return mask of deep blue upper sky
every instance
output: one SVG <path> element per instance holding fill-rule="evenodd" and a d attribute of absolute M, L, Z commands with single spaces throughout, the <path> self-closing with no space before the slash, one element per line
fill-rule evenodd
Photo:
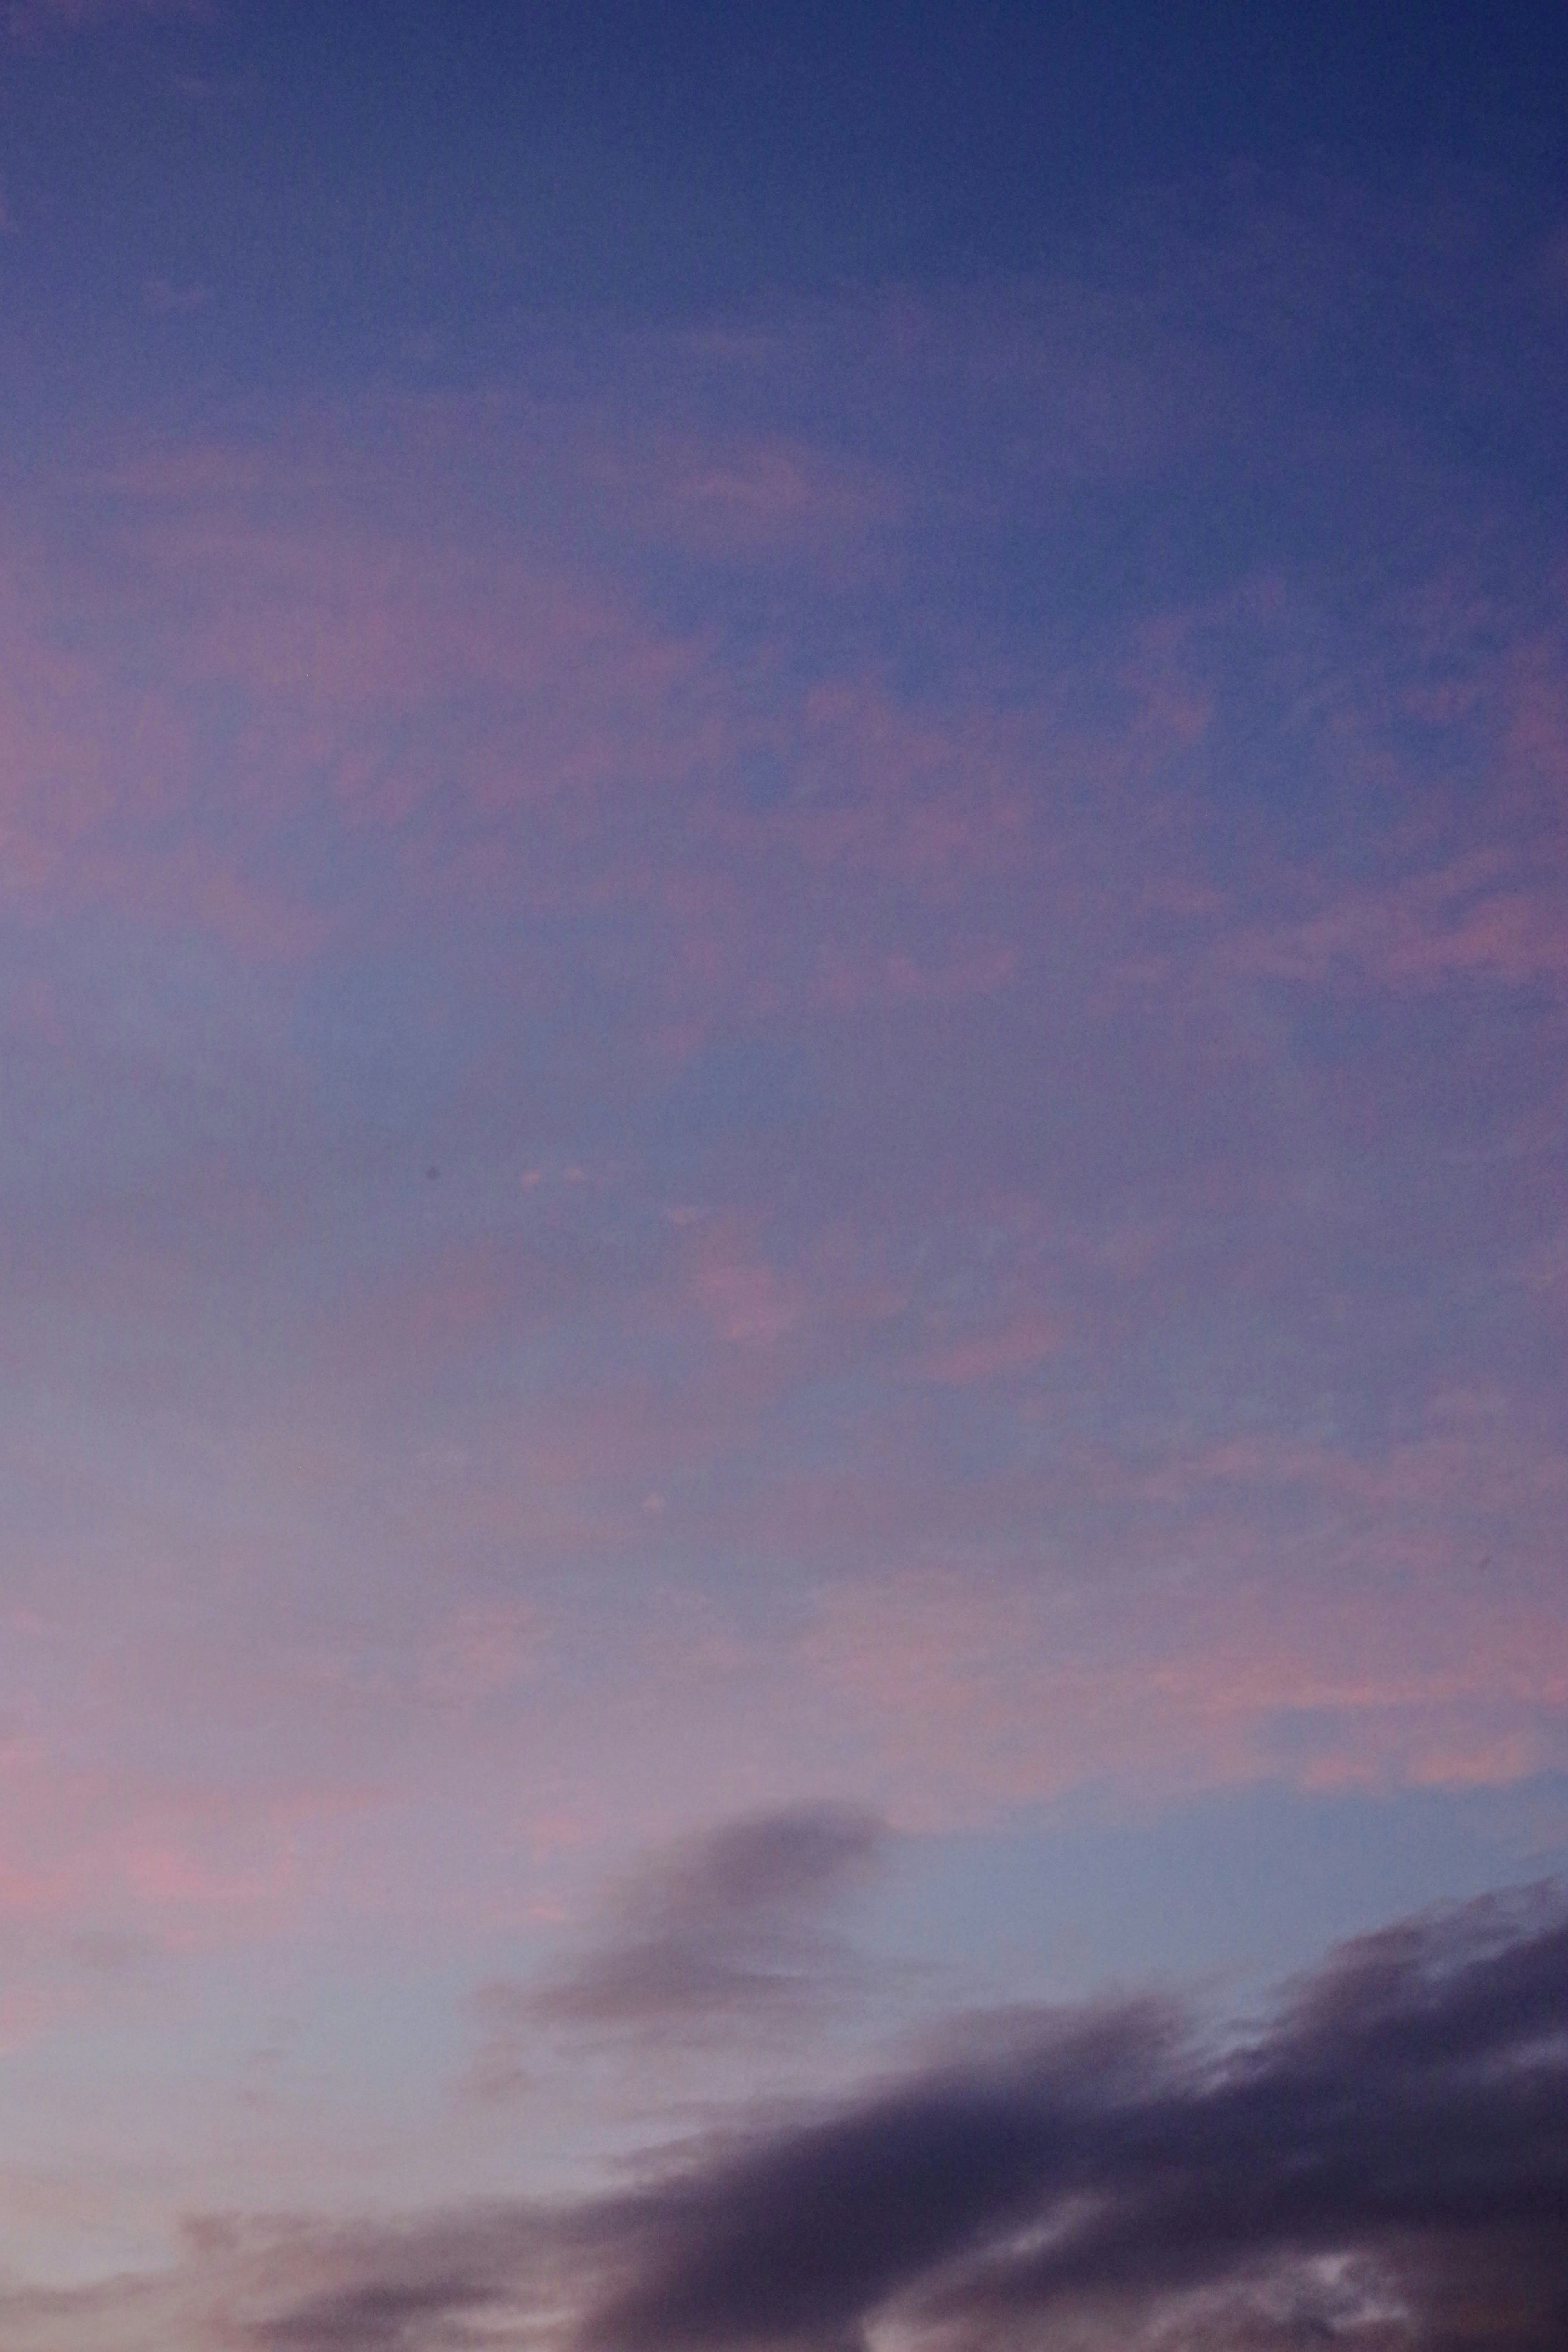
<path fill-rule="evenodd" d="M 12 323 L 13 394 L 76 398 L 144 385 L 158 397 L 402 373 L 415 345 L 423 369 L 456 375 L 497 362 L 520 312 L 679 315 L 868 280 L 1034 269 L 1155 193 L 1198 220 L 1249 203 L 1263 178 L 1420 187 L 1460 177 L 1489 204 L 1534 224 L 1550 210 L 1568 155 L 1563 12 L 1547 6 L 1311 7 L 753 5 L 429 5 L 411 0 L 226 0 L 218 10 L 101 24 L 88 40 L 53 21 L 7 47 L 0 101 L 0 185 L 16 233 L 0 254 Z"/>

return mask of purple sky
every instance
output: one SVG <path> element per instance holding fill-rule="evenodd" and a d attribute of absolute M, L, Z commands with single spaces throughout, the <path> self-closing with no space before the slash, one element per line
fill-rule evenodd
<path fill-rule="evenodd" d="M 1568 490 L 1564 41 L 1549 11 L 1316 14 L 975 8 L 426 7 L 407 0 L 17 0 L 0 28 L 0 2336 L 18 2352 L 1546 2352 L 1562 2342 L 1568 1712 L 1563 1340 L 1568 1328 Z"/>

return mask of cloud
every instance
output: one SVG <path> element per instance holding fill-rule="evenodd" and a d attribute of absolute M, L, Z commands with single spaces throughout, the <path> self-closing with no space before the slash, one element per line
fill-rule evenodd
<path fill-rule="evenodd" d="M 1228 1781 L 1473 1786 L 1560 1761 L 1568 1721 L 1554 1303 L 1535 1280 L 1564 1230 L 1555 1082 L 1563 866 L 1548 822 L 1568 670 L 1556 637 L 1494 602 L 1430 694 L 1416 621 L 1368 613 L 1364 467 L 1322 453 L 1311 389 L 1270 394 L 1291 461 L 1166 450 L 1164 367 L 1131 311 L 1102 367 L 1091 300 L 1059 366 L 1049 303 L 1002 293 L 1011 343 L 911 318 L 915 382 L 873 320 L 852 367 L 809 343 L 683 409 L 594 351 L 581 399 L 370 400 L 293 419 L 263 404 L 194 447 L 126 425 L 115 472 L 7 488 L 0 800 L 11 973 L 7 1304 L 6 1579 L 49 1622 L 47 1643 L 13 1638 L 4 1682 L 45 1751 L 8 1773 L 0 1895 L 20 1916 L 213 1945 L 291 1935 L 462 1948 L 466 1983 L 517 1968 L 511 1948 L 475 1949 L 558 1885 L 546 1824 L 606 1842 L 837 1787 L 906 1825 L 968 1822 L 1087 1781 L 1147 1795 Z M 648 2074 L 650 2039 L 727 2066 L 747 2034 L 795 2053 L 802 2006 L 841 1958 L 809 1902 L 767 1917 L 618 1913 L 552 1987 L 575 2097 L 596 2035 Z M 1217 550 L 1214 599 L 1143 626 L 1143 600 L 1207 595 L 1208 565 L 1159 551 L 1185 512 Z M 1460 588 L 1483 578 L 1485 483 L 1453 485 Z M 552 1989 L 508 1987 L 481 2016 L 528 2053 Z M 526 1189 L 526 1169 L 605 1160 L 618 1186 Z M 1260 517 L 1281 587 L 1226 589 Z M 1267 521 L 1280 484 L 1320 510 L 1305 548 Z M 1497 1402 L 1458 1431 L 1437 1410 L 1460 1381 Z M 413 2127 L 422 2177 L 469 2180 Z M 298 2138 L 323 2170 L 332 2097 Z M 1254 379 L 1216 354 L 1236 417 Z M 174 2032 L 149 2062 L 188 2079 Z M 1539 830 L 1511 829 L 1534 776 Z"/>
<path fill-rule="evenodd" d="M 1364 1535 L 1341 1547 L 1325 1528 L 1315 1577 L 1294 1585 L 1267 1570 L 1268 1523 L 1199 1490 L 1172 1491 L 1165 1524 L 1134 1521 L 1107 1559 L 1102 1592 L 1092 1595 L 1082 1572 L 1016 1580 L 975 1563 L 841 1580 L 824 1591 L 799 1648 L 802 1689 L 826 1698 L 870 1751 L 866 1782 L 902 1825 L 972 1818 L 998 1801 L 1034 1801 L 1087 1781 L 1169 1790 L 1282 1777 L 1304 1788 L 1489 1787 L 1554 1767 L 1562 1756 L 1568 1663 L 1550 1568 L 1541 1580 L 1471 1574 L 1435 1543 L 1426 1559 L 1410 1546 L 1436 1599 L 1416 1628 L 1396 1564 L 1369 1575 Z M 1121 1463 L 1105 1472 L 1135 1496 L 1137 1473 Z M 1205 1582 L 1182 1571 L 1207 1547 Z"/>
<path fill-rule="evenodd" d="M 625 2025 L 669 2030 L 756 2019 L 760 2012 L 797 2007 L 819 1993 L 825 1979 L 843 1971 L 844 1955 L 821 1927 L 822 1916 L 872 1867 L 886 1835 L 874 1815 L 843 1805 L 805 1804 L 731 1822 L 684 1843 L 626 1885 L 612 1907 L 601 1941 L 582 1959 L 535 1989 L 490 1988 L 485 2001 L 489 2012 L 570 2025 Z"/>
<path fill-rule="evenodd" d="M 1375 2322 L 1389 2346 L 1545 2347 L 1568 2323 L 1568 1921 L 1558 1898 L 1538 1892 L 1385 1930 L 1348 1948 L 1289 1999 L 1268 2032 L 1219 2056 L 1184 2016 L 1144 2002 L 1049 2021 L 1002 2065 L 956 2063 L 724 2159 L 654 2197 L 636 2275 L 591 2315 L 579 2341 L 597 2352 L 626 2347 L 852 2345 L 883 2315 L 919 2336 L 961 2345 L 1051 2341 L 1188 2344 L 1367 2338 Z"/>
<path fill-rule="evenodd" d="M 1450 983 L 1488 982 L 1503 987 L 1560 986 L 1568 969 L 1561 875 L 1537 870 L 1527 881 L 1500 871 L 1497 856 L 1483 853 L 1382 887 L 1348 887 L 1328 897 L 1320 911 L 1293 925 L 1241 938 L 1233 953 L 1239 971 L 1322 984 L 1352 975 L 1394 988 L 1431 989 Z"/>
<path fill-rule="evenodd" d="M 1344 1947 L 1285 1993 L 1261 2027 L 1227 2037 L 1178 2004 L 1145 1998 L 967 2021 L 932 2059 L 869 2092 L 737 2137 L 703 2141 L 632 2189 L 550 2205 L 498 2203 L 374 2227 L 213 2221 L 191 2225 L 187 2262 L 164 2278 L 0 2300 L 6 2341 L 20 2352 L 120 2352 L 154 2338 L 176 2352 L 199 2342 L 312 2352 L 427 2352 L 467 2343 L 536 2342 L 570 2352 L 740 2351 L 835 2352 L 884 2341 L 953 2352 L 1047 2344 L 1078 2352 L 1297 2352 L 1309 2344 L 1358 2352 L 1552 2352 L 1568 2323 L 1568 1901 L 1544 1885 L 1395 1925 Z M 694 1853 L 657 1901 L 694 1917 L 749 1916 L 830 1881 L 857 1838 L 826 1821 L 740 1824 Z"/>

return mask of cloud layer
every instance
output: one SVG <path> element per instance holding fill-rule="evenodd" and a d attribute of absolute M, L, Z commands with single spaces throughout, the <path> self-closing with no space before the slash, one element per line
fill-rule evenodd
<path fill-rule="evenodd" d="M 1568 644 L 1563 626 L 1562 231 L 1455 170 L 1399 189 L 1304 163 L 1152 197 L 1145 177 L 1019 259 L 602 304 L 576 267 L 627 187 L 614 248 L 678 244 L 678 199 L 585 120 L 615 76 L 585 66 L 602 11 L 234 4 L 162 27 L 157 8 L 56 0 L 30 16 L 82 37 L 6 43 L 0 619 L 0 2013 L 17 2116 L 0 2260 L 64 2283 L 160 2263 L 181 2209 L 300 2204 L 298 2294 L 277 2233 L 205 2238 L 179 2291 L 216 2295 L 207 2343 L 356 2294 L 364 2340 L 480 2337 L 515 2288 L 605 2336 L 722 2305 L 724 2327 L 879 2334 L 1008 2331 L 1056 2261 L 1052 2326 L 1091 2329 L 1098 2230 L 1141 2231 L 1155 2332 L 1250 2276 L 1258 2311 L 1397 2316 L 1400 2233 L 1245 2247 L 1157 2282 L 1159 2102 L 1228 2181 L 1260 2069 L 1308 2066 L 1288 2020 L 1250 2058 L 1144 2011 L 1099 2018 L 1112 2093 L 1048 2029 L 866 2092 L 872 2018 L 1087 1983 L 1123 1949 L 1116 1903 L 1064 1895 L 1066 1822 L 1178 1822 L 1205 1887 L 1272 1885 L 1270 1917 L 1145 1874 L 1128 1948 L 1261 1970 L 1326 1939 L 1234 1829 L 1245 1804 L 1288 1828 L 1340 1927 L 1560 1864 L 1568 1745 L 1568 1612 L 1563 1611 Z M 963 2150 L 977 2199 L 855 2268 L 823 2269 L 810 2312 L 742 2315 L 711 2282 L 811 2154 L 895 2181 L 904 2127 Z M 445 2201 L 467 2217 L 436 2263 L 424 2222 L 359 2256 L 329 2219 Z M 760 2134 L 674 2177 L 669 2144 L 723 2094 Z M 606 2164 L 649 2147 L 649 2200 L 601 2200 Z M 839 1906 L 853 1894 L 886 1975 L 845 1951 Z M 800 2138 L 763 2133 L 757 2092 L 800 2101 Z M 766 73 L 716 120 L 779 121 Z M 647 121 L 643 49 L 626 43 L 628 123 Z M 1087 2168 L 1051 2170 L 1059 2109 Z"/>
<path fill-rule="evenodd" d="M 1560 1890 L 1539 1887 L 1391 1927 L 1348 1946 L 1290 1989 L 1261 2028 L 1228 2036 L 1166 2000 L 965 2020 L 941 2056 L 795 2120 L 733 2130 L 622 2194 L 533 2209 L 499 2206 L 358 2231 L 215 2221 L 193 2224 L 181 2275 L 80 2296 L 9 2298 L 6 2339 L 26 2348 L 140 2345 L 155 2326 L 164 2345 L 286 2346 L 297 2352 L 428 2352 L 456 2345 L 544 2343 L 582 2352 L 665 2347 L 737 2352 L 833 2352 L 889 2340 L 961 2352 L 1023 2344 L 1276 2352 L 1316 2343 L 1363 2352 L 1552 2352 L 1568 2318 L 1568 1923 Z M 774 1856 L 792 1830 L 768 1832 Z"/>

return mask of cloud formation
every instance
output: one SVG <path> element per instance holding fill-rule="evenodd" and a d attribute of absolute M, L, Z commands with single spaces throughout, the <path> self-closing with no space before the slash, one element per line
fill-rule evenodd
<path fill-rule="evenodd" d="M 947 2345 L 1153 2341 L 1184 2346 L 1334 2340 L 1546 2352 L 1568 2320 L 1568 1926 L 1558 1900 L 1539 1895 L 1482 1904 L 1445 1920 L 1402 1925 L 1353 1944 L 1288 2000 L 1270 2032 L 1220 2055 L 1177 2014 L 1138 2003 L 1051 2021 L 1001 2064 L 946 2067 L 840 2114 L 774 2138 L 664 2192 L 637 2276 L 591 2315 L 580 2339 L 598 2352 L 663 2347 L 856 2344 L 882 2314 Z"/>
<path fill-rule="evenodd" d="M 841 1947 L 823 1929 L 823 1914 L 872 1866 L 886 1839 L 883 1825 L 871 1813 L 843 1805 L 804 1804 L 768 1814 L 736 1821 L 687 1841 L 629 1883 L 612 1907 L 602 1937 L 585 1957 L 535 1988 L 492 1987 L 481 2000 L 486 2014 L 574 2026 L 626 2026 L 666 2032 L 735 2022 L 810 2001 L 848 1962 Z"/>
<path fill-rule="evenodd" d="M 1395 1925 L 1344 1947 L 1287 1992 L 1262 2029 L 1226 2039 L 1176 2003 L 1144 1999 L 968 2021 L 938 2058 L 833 2107 L 706 2144 L 630 2192 L 549 2206 L 499 2205 L 358 2231 L 224 2222 L 193 2225 L 185 2268 L 164 2280 L 75 2295 L 14 2295 L 1 2307 L 8 2342 L 31 2352 L 68 2342 L 94 2349 L 158 2341 L 324 2352 L 433 2352 L 454 2346 L 544 2343 L 569 2352 L 837 2352 L 884 2340 L 967 2352 L 1023 2345 L 1246 2352 L 1338 2345 L 1349 2352 L 1557 2352 L 1568 2318 L 1568 1904 L 1546 1885 Z M 852 1841 L 801 1824 L 738 1830 L 694 1863 L 695 1906 L 764 1906 L 832 1870 Z"/>
<path fill-rule="evenodd" d="M 689 2101 L 747 2065 L 833 2063 L 857 2023 L 829 1906 L 870 1851 L 866 1818 L 781 1811 L 832 1788 L 907 1831 L 977 1830 L 1076 1790 L 1168 1806 L 1214 1786 L 1443 1790 L 1450 1812 L 1568 1758 L 1561 1359 L 1567 664 L 1555 479 L 1563 305 L 1531 320 L 1513 242 L 1308 189 L 1201 234 L 1160 214 L 1026 276 L 759 303 L 706 327 L 531 320 L 510 353 L 420 382 L 300 374 L 19 441 L 0 487 L 0 888 L 5 949 L 0 1925 L 16 1937 L 5 2015 L 49 2085 L 18 2124 L 24 2160 L 148 2173 L 144 2103 L 190 2081 L 188 2009 L 214 2002 L 185 2156 L 142 2192 L 150 2248 L 192 2183 L 243 2207 L 336 2193 L 361 2115 L 399 2113 L 391 2206 L 512 2188 L 506 2112 L 439 2098 L 465 1995 L 549 2165 L 579 2161 L 605 2076 Z M 191 142 L 297 177 L 257 88 L 193 112 L 152 14 L 120 0 L 119 35 L 63 37 L 93 8 L 39 3 L 62 124 L 89 84 L 145 150 L 149 189 Z M 129 366 L 225 365 L 255 301 L 219 202 L 192 207 L 217 241 L 131 233 L 103 152 L 66 201 L 104 219 Z M 77 2108 L 53 1952 L 82 1933 L 210 1952 L 146 2038 Z M 282 1943 L 327 2048 L 337 2003 L 366 2021 L 351 2059 L 298 2095 L 265 2179 L 228 2095 L 255 2025 L 238 1960 Z M 759 1813 L 624 1895 L 556 1977 L 519 1982 L 525 1953 L 612 1854 L 710 1818 L 716 1790 Z M 20 159 L 15 265 L 80 310 L 95 384 L 123 372 Z M 942 1934 L 1031 1990 L 1034 1954 L 941 1885 Z M 356 2324 L 413 2339 L 432 2326 L 418 2271 Z M 1412 1878 L 1406 1901 L 1547 1866 L 1547 1851 Z M 204 284 L 224 291 L 188 334 L 150 313 Z M 429 251 L 459 273 L 470 223 L 435 208 Z M 230 32 L 293 56 L 267 8 L 237 8 Z M 371 1990 L 396 1976 L 426 1986 L 417 2028 Z M 138 51 L 180 131 L 120 83 Z M 295 243 L 246 238 L 285 292 Z M 351 310 L 340 242 L 315 290 Z M 300 229 L 337 215 L 302 179 Z"/>

